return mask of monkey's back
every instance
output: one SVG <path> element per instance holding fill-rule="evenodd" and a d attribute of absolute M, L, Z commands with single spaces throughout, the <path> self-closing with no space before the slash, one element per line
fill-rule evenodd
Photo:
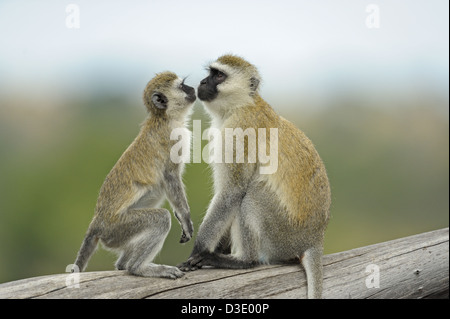
<path fill-rule="evenodd" d="M 329 218 L 329 210 L 331 202 L 330 186 L 324 164 L 310 139 L 299 129 L 289 121 L 280 116 L 261 98 L 257 96 L 253 105 L 240 109 L 236 114 L 235 120 L 239 118 L 246 119 L 245 124 L 242 120 L 236 127 L 240 125 L 244 128 L 252 127 L 256 130 L 260 128 L 266 128 L 267 150 L 270 146 L 268 131 L 272 128 L 278 128 L 278 168 L 274 174 L 261 174 L 258 179 L 265 183 L 278 198 L 281 206 L 285 208 L 289 220 L 294 224 L 303 225 L 307 224 L 316 228 L 325 228 Z M 248 114 L 238 114 L 243 112 Z"/>
<path fill-rule="evenodd" d="M 106 177 L 99 194 L 96 209 L 95 218 L 112 222 L 116 222 L 123 212 L 123 208 L 128 207 L 141 198 L 144 193 L 150 192 L 154 186 L 156 189 L 163 179 L 163 169 L 165 164 L 169 159 L 169 151 L 165 151 L 168 147 L 161 147 L 161 144 L 169 144 L 170 140 L 170 134 L 167 128 L 149 120 L 144 123 L 139 134 L 121 156 Z"/>
<path fill-rule="evenodd" d="M 326 225 L 329 218 L 329 210 L 331 203 L 330 187 L 325 167 L 319 155 L 310 139 L 299 129 L 290 122 L 280 116 L 279 137 L 279 167 L 277 172 L 273 176 L 269 176 L 269 181 L 276 190 L 278 194 L 284 203 L 290 203 L 286 205 L 292 221 L 300 223 L 313 223 L 319 225 Z"/>

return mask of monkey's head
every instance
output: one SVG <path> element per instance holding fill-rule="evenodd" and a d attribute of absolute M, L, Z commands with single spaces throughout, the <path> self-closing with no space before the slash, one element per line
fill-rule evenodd
<path fill-rule="evenodd" d="M 175 73 L 169 72 L 158 73 L 152 80 L 151 79 L 144 90 L 143 99 L 148 112 L 154 116 L 172 118 L 182 118 L 194 103 L 196 99 L 195 89 L 185 84 L 183 79 L 179 78 Z"/>
<path fill-rule="evenodd" d="M 259 85 L 261 80 L 260 76 L 256 67 L 240 57 L 233 55 L 223 55 L 214 62 L 209 65 L 209 76 L 202 80 L 198 88 L 198 97 L 211 110 L 221 113 L 226 111 L 231 105 L 236 107 L 251 103 L 258 94 Z"/>

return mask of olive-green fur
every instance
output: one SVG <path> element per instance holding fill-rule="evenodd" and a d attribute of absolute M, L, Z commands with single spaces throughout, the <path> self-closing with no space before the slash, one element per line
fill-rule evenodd
<path fill-rule="evenodd" d="M 232 67 L 235 68 L 245 69 L 250 68 L 254 68 L 254 66 L 240 57 L 235 55 L 228 54 L 222 56 L 217 59 L 217 61 L 221 63 Z"/>

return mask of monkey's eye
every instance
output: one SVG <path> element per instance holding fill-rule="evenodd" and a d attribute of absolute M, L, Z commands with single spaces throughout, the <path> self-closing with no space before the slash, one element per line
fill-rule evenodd
<path fill-rule="evenodd" d="M 216 73 L 216 78 L 220 80 L 224 79 L 225 78 L 225 74 L 223 72 L 219 71 Z"/>

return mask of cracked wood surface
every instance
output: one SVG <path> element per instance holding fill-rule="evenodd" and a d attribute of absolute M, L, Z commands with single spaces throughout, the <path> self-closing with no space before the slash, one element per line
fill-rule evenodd
<path fill-rule="evenodd" d="M 128 275 L 125 271 L 107 271 L 72 274 L 67 273 L 31 278 L 0 284 L 0 298 L 178 298 L 306 298 L 306 280 L 303 269 L 298 265 L 268 265 L 245 270 L 203 269 L 188 273 L 182 278 L 175 280 L 156 278 L 145 278 Z M 434 231 L 324 256 L 324 287 L 323 298 L 449 298 L 449 228 Z M 373 269 L 371 265 L 376 265 L 379 270 L 379 288 L 367 288 L 366 281 L 373 286 L 372 277 L 377 275 L 367 270 Z M 79 288 L 67 286 L 74 283 L 78 276 Z"/>

